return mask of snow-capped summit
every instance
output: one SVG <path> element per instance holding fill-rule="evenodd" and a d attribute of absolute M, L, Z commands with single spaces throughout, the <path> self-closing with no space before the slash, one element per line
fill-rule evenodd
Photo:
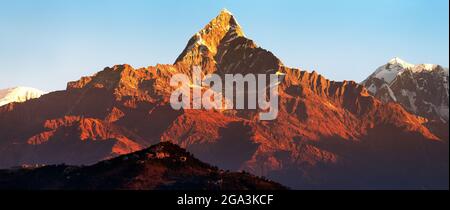
<path fill-rule="evenodd" d="M 442 70 L 443 74 L 448 74 L 448 69 L 435 64 L 419 64 L 417 65 L 409 63 L 397 57 L 391 59 L 388 63 L 378 68 L 368 79 L 372 77 L 374 77 L 384 81 L 385 83 L 389 84 L 393 83 L 395 79 L 406 71 L 410 71 L 414 73 L 418 73 L 424 71 L 432 71 L 437 69 Z M 366 83 L 365 81 L 362 83 Z"/>
<path fill-rule="evenodd" d="M 214 56 L 217 54 L 219 46 L 224 40 L 230 42 L 240 37 L 245 37 L 245 36 L 241 27 L 231 12 L 226 9 L 223 9 L 218 16 L 208 23 L 205 27 L 195 34 L 191 38 L 186 47 L 182 53 L 177 59 L 175 63 L 185 61 L 190 62 L 197 57 L 209 54 L 209 55 Z"/>
<path fill-rule="evenodd" d="M 362 82 L 371 93 L 385 102 L 397 102 L 403 105 L 409 111 L 418 115 L 433 119 L 439 119 L 448 122 L 449 118 L 449 87 L 448 83 L 449 79 L 449 70 L 439 65 L 433 64 L 411 64 L 397 57 L 392 59 L 386 64 L 378 68 L 372 75 Z"/>
<path fill-rule="evenodd" d="M 225 13 L 231 15 L 233 15 L 228 9 L 224 8 L 221 10 L 221 13 Z"/>
<path fill-rule="evenodd" d="M 408 63 L 399 58 L 395 58 L 391 59 L 388 63 L 380 67 L 373 73 L 371 77 L 374 77 L 384 81 L 385 83 L 390 84 L 394 81 L 393 80 L 405 70 L 409 68 L 412 68 L 414 65 Z"/>
<path fill-rule="evenodd" d="M 407 62 L 398 57 L 395 57 L 389 61 L 388 64 L 393 65 L 398 65 L 404 68 L 410 68 L 414 67 L 414 65 Z"/>
<path fill-rule="evenodd" d="M 0 90 L 0 106 L 1 106 L 14 102 L 24 102 L 31 99 L 38 98 L 43 95 L 47 93 L 45 92 L 34 88 L 26 87 L 14 87 L 16 88 L 12 88 L 4 89 Z"/>

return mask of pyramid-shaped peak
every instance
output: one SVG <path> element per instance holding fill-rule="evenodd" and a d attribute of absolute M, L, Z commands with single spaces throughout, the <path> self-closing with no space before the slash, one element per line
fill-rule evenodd
<path fill-rule="evenodd" d="M 222 9 L 220 13 L 223 14 L 233 15 L 230 11 L 225 8 L 223 9 Z"/>
<path fill-rule="evenodd" d="M 392 58 L 389 62 L 391 64 L 398 64 L 407 63 L 407 62 L 398 57 L 396 57 Z"/>
<path fill-rule="evenodd" d="M 237 21 L 232 13 L 226 9 L 223 9 L 219 14 L 219 15 L 212 20 L 199 32 L 200 34 L 215 33 L 220 33 L 227 32 L 231 30 L 235 31 L 238 35 L 243 36 L 242 28 L 241 27 Z"/>
<path fill-rule="evenodd" d="M 235 18 L 230 11 L 224 9 L 202 29 L 198 32 L 192 36 L 183 52 L 177 59 L 175 63 L 179 62 L 186 59 L 190 61 L 194 57 L 196 57 L 199 53 L 205 51 L 200 49 L 207 49 L 213 57 L 217 52 L 218 47 L 224 39 L 229 40 L 233 40 L 239 37 L 245 37 L 241 27 Z"/>

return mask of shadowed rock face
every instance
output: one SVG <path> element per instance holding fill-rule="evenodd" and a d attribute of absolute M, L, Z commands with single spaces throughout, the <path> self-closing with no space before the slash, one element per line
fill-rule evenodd
<path fill-rule="evenodd" d="M 201 143 L 189 145 L 187 149 L 195 154 L 199 154 L 200 159 L 212 164 L 217 165 L 221 168 L 229 170 L 234 170 L 239 169 L 244 166 L 246 161 L 250 159 L 257 150 L 259 145 L 252 140 L 252 131 L 250 126 L 240 122 L 235 122 L 228 124 L 226 128 L 221 128 L 219 131 L 219 137 L 214 143 Z"/>
<path fill-rule="evenodd" d="M 21 104 L 11 104 L 0 108 L 0 167 L 8 167 L 26 164 L 47 164 L 52 163 L 88 164 L 143 148 L 161 141 L 169 141 L 188 149 L 201 159 L 227 169 L 248 171 L 255 174 L 264 175 L 296 188 L 448 188 L 448 131 L 439 126 L 427 128 L 429 121 L 409 113 L 400 104 L 384 103 L 369 94 L 363 86 L 351 81 L 336 82 L 328 80 L 316 72 L 308 72 L 284 66 L 281 61 L 270 52 L 259 47 L 251 40 L 245 37 L 235 18 L 229 12 L 223 12 L 190 40 L 186 48 L 174 64 L 135 69 L 128 65 L 118 65 L 68 84 L 67 90 L 48 94 L 38 99 Z M 173 111 L 169 104 L 169 97 L 173 89 L 169 84 L 171 76 L 178 73 L 191 75 L 192 65 L 200 65 L 204 74 L 215 73 L 221 75 L 229 73 L 279 73 L 282 80 L 280 87 L 279 115 L 275 121 L 257 121 L 259 110 L 218 111 L 194 110 Z"/>

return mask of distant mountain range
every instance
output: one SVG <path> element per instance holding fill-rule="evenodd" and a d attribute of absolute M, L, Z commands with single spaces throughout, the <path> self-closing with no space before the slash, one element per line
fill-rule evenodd
<path fill-rule="evenodd" d="M 161 142 L 171 142 L 185 148 L 201 160 L 227 170 L 244 170 L 257 175 L 264 176 L 294 189 L 448 189 L 449 165 L 448 124 L 442 121 L 433 121 L 416 115 L 397 103 L 387 103 L 373 96 L 364 86 L 352 81 L 330 81 L 319 74 L 285 66 L 274 54 L 260 47 L 252 40 L 245 36 L 241 27 L 229 11 L 224 10 L 201 30 L 193 36 L 174 64 L 160 65 L 136 69 L 127 64 L 108 67 L 93 75 L 68 83 L 66 90 L 49 93 L 37 99 L 18 104 L 14 103 L 0 107 L 0 167 L 5 168 L 24 165 L 53 164 L 87 165 L 140 150 Z M 258 121 L 258 113 L 262 110 L 186 110 L 174 111 L 169 104 L 170 95 L 174 89 L 169 84 L 172 76 L 179 73 L 191 75 L 193 66 L 201 66 L 204 74 L 214 73 L 219 75 L 241 73 L 265 74 L 270 73 L 281 75 L 279 110 L 278 118 L 273 121 Z M 379 90 L 366 82 L 371 90 Z M 382 77 L 388 80 L 393 76 Z"/>
<path fill-rule="evenodd" d="M 414 65 L 406 62 L 398 58 L 394 58 L 385 65 L 380 67 L 369 77 L 363 83 L 371 93 L 384 102 L 395 102 L 399 103 L 412 113 L 434 120 L 441 120 L 448 123 L 449 117 L 449 69 L 439 65 L 427 64 Z"/>
<path fill-rule="evenodd" d="M 4 89 L 0 90 L 0 106 L 2 106 L 9 103 L 16 102 L 24 102 L 31 99 L 38 98 L 41 96 L 45 94 L 45 92 L 34 88 L 26 87 L 16 87 L 12 88 Z"/>

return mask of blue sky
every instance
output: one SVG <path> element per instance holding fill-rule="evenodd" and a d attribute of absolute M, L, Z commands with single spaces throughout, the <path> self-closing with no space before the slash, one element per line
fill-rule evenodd
<path fill-rule="evenodd" d="M 38 0 L 0 0 L 0 89 L 13 86 L 30 86 L 48 91 L 64 89 L 68 81 L 76 80 L 81 76 L 94 74 L 107 66 L 125 63 L 138 67 L 154 65 L 158 63 L 172 63 L 185 46 L 189 38 L 219 13 L 222 8 L 226 8 L 234 13 L 248 37 L 256 41 L 260 46 L 273 52 L 288 66 L 317 71 L 332 80 L 363 80 L 379 66 L 396 56 L 412 63 L 435 63 L 449 66 L 449 0 L 271 0 L 184 0 Z"/>

